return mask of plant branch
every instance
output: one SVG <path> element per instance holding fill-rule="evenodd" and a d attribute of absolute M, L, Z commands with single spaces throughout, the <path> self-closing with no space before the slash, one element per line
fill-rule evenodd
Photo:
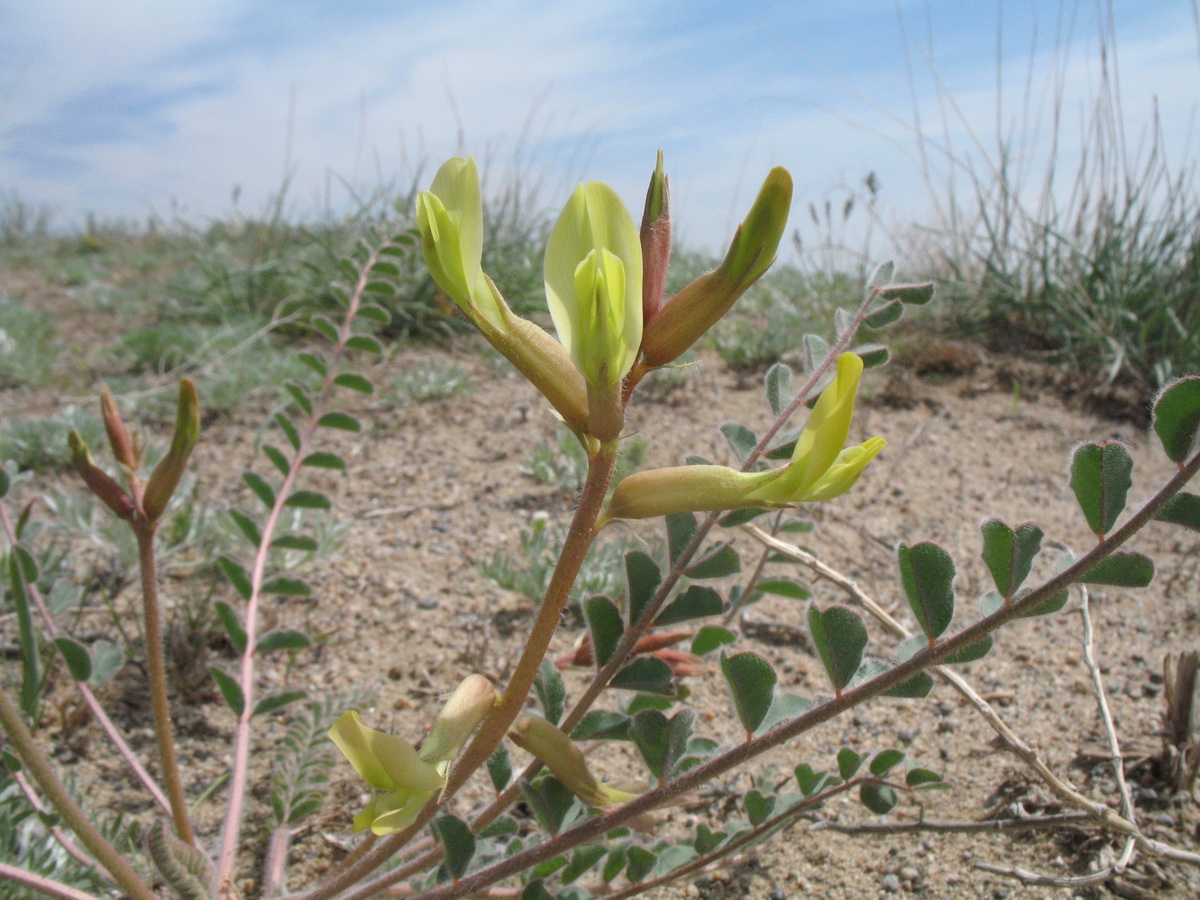
<path fill-rule="evenodd" d="M 7 863 L 0 862 L 0 879 L 11 881 L 28 887 L 38 893 L 64 900 L 101 900 L 96 896 L 54 880 Z"/>
<path fill-rule="evenodd" d="M 247 642 L 240 661 L 239 682 L 243 697 L 243 708 L 236 725 L 229 803 L 222 829 L 217 868 L 217 884 L 224 894 L 232 878 L 241 831 L 249 768 L 252 733 L 251 722 L 254 712 L 255 674 L 259 608 L 270 547 L 288 499 L 297 480 L 327 402 L 333 391 L 347 342 L 353 334 L 352 327 L 369 280 L 369 273 L 382 251 L 382 246 L 369 255 L 360 270 L 358 280 L 349 298 L 330 363 L 312 410 L 300 435 L 299 445 L 261 530 L 261 539 L 255 554 L 250 577 L 251 589 L 247 600 L 243 626 Z M 286 837 L 281 857 L 286 859 Z"/>
<path fill-rule="evenodd" d="M 170 712 L 157 580 L 157 569 L 154 551 L 155 526 L 139 516 L 131 525 L 137 541 L 142 593 L 148 678 L 157 747 L 164 785 L 170 804 L 172 819 L 176 834 L 182 842 L 193 845 L 197 842 L 188 817 L 187 801 L 178 766 Z"/>
<path fill-rule="evenodd" d="M 572 848 L 588 842 L 642 814 L 658 808 L 680 794 L 693 790 L 769 749 L 777 747 L 865 702 L 972 644 L 1080 580 L 1095 565 L 1131 538 L 1200 470 L 1200 452 L 1196 453 L 1163 487 L 1118 529 L 1067 568 L 1031 591 L 950 638 L 920 652 L 909 659 L 778 726 L 735 747 L 610 812 L 588 820 L 544 842 L 461 879 L 457 884 L 439 886 L 422 896 L 427 900 L 447 900 L 471 893 Z M 1148 839 L 1138 842 L 1151 854 L 1195 864 L 1200 862 L 1200 856 Z M 1133 826 L 1107 807 L 1079 797 L 1106 825 L 1124 833 L 1137 832 Z"/>
<path fill-rule="evenodd" d="M 156 900 L 155 896 L 120 853 L 108 842 L 74 801 L 57 777 L 9 696 L 7 690 L 0 690 L 0 723 L 9 741 L 46 798 L 84 845 L 108 872 L 116 883 L 135 900 Z"/>
<path fill-rule="evenodd" d="M 594 537 L 594 526 L 601 510 L 616 458 L 616 442 L 603 446 L 589 458 L 588 474 L 573 518 L 544 598 L 512 675 L 496 706 L 451 770 L 442 794 L 431 799 L 415 822 L 403 831 L 389 836 L 333 878 L 303 895 L 304 900 L 324 900 L 350 888 L 393 855 L 432 819 L 440 805 L 457 791 L 484 762 L 504 737 L 521 711 L 560 619 L 581 566 Z M 379 892 L 410 874 L 414 861 L 344 895 L 344 900 L 353 900 Z"/>
<path fill-rule="evenodd" d="M 111 882 L 111 878 L 101 869 L 97 866 L 94 860 L 86 855 L 74 842 L 59 825 L 53 825 L 48 828 L 49 832 L 64 850 L 68 854 L 82 866 L 89 869 L 99 877 Z M 13 771 L 11 776 L 31 807 L 40 815 L 47 813 L 47 807 L 42 802 L 21 771 Z"/>
<path fill-rule="evenodd" d="M 110 741 L 161 809 L 169 815 L 170 805 L 162 789 L 141 763 L 86 682 L 76 681 L 75 685 L 88 708 Z M 48 636 L 52 642 L 61 631 L 52 616 L 36 584 L 29 583 L 26 587 L 38 610 Z M 4 502 L 0 499 L 0 523 L 10 544 L 17 544 L 17 538 Z"/>

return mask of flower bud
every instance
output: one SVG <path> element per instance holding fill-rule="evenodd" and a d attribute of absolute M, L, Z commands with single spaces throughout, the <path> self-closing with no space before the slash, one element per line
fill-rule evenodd
<path fill-rule="evenodd" d="M 72 429 L 68 436 L 68 443 L 74 468 L 79 472 L 88 488 L 118 516 L 125 519 L 132 519 L 135 508 L 132 500 L 123 488 L 110 476 L 96 465 L 85 442 L 76 431 Z"/>
<path fill-rule="evenodd" d="M 420 758 L 443 768 L 456 757 L 474 730 L 495 706 L 496 692 L 490 681 L 481 675 L 473 674 L 466 677 L 450 696 L 434 724 L 419 753 Z"/>
<path fill-rule="evenodd" d="M 648 188 L 640 232 L 643 266 L 642 308 L 644 325 L 654 318 L 662 304 L 671 251 L 671 228 L 669 186 L 668 179 L 663 169 L 663 151 L 659 149 L 657 163 Z"/>
<path fill-rule="evenodd" d="M 724 260 L 718 268 L 701 276 L 684 288 L 662 307 L 648 324 L 641 348 L 645 365 L 652 368 L 670 363 L 690 347 L 729 311 L 732 305 L 771 265 L 785 229 L 792 196 L 792 178 L 785 168 L 776 167 L 768 174 L 747 217 L 738 228 Z"/>
<path fill-rule="evenodd" d="M 590 807 L 603 808 L 625 802 L 635 796 L 599 782 L 591 773 L 582 752 L 569 736 L 545 719 L 535 715 L 526 715 L 518 719 L 509 733 L 510 738 L 518 745 L 538 758 L 559 781 Z"/>
<path fill-rule="evenodd" d="M 101 405 L 102 417 L 114 457 L 123 466 L 132 471 L 138 467 L 138 453 L 124 423 L 112 392 L 105 383 L 101 390 Z"/>
<path fill-rule="evenodd" d="M 176 421 L 171 444 L 166 454 L 156 466 L 147 483 L 143 497 L 142 508 L 147 520 L 154 522 L 161 516 L 177 487 L 198 437 L 200 428 L 200 412 L 198 395 L 194 384 L 188 378 L 180 381 Z"/>

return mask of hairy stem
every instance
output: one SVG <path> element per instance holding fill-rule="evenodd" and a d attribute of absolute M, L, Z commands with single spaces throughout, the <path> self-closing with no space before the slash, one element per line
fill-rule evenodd
<path fill-rule="evenodd" d="M 369 274 L 383 247 L 369 255 L 362 267 L 346 308 L 336 344 L 320 391 L 313 403 L 313 408 L 300 434 L 299 445 L 261 530 L 261 539 L 255 554 L 250 577 L 251 589 L 246 604 L 243 627 L 246 635 L 246 646 L 240 661 L 239 678 L 244 704 L 236 726 L 229 803 L 222 829 L 217 868 L 217 883 L 222 894 L 234 893 L 231 884 L 240 838 L 248 779 L 254 703 L 258 616 L 269 551 L 284 509 L 294 487 L 329 398 L 333 391 L 347 342 L 353 334 L 352 327 L 369 280 Z M 266 861 L 270 864 L 286 859 L 286 845 L 281 856 Z"/>
<path fill-rule="evenodd" d="M 155 896 L 120 853 L 108 842 L 73 800 L 54 772 L 6 691 L 0 689 L 0 723 L 9 741 L 46 798 L 84 845 L 108 872 L 119 886 L 136 900 L 155 900 Z"/>
<path fill-rule="evenodd" d="M 432 818 L 441 802 L 453 795 L 484 762 L 504 737 L 523 707 L 594 536 L 594 527 L 603 504 L 616 459 L 617 445 L 615 441 L 603 445 L 589 460 L 588 475 L 545 596 L 513 673 L 496 707 L 485 721 L 452 770 L 442 797 L 432 799 L 412 826 L 379 842 L 375 848 L 328 882 L 303 895 L 305 900 L 324 900 L 350 888 L 397 852 Z M 370 883 L 343 895 L 343 900 L 355 900 L 378 892 L 407 876 L 415 861 Z"/>
<path fill-rule="evenodd" d="M 143 614 L 149 686 L 157 747 L 163 782 L 170 805 L 173 824 L 178 838 L 188 844 L 195 844 L 195 838 L 187 811 L 187 802 L 179 770 L 171 720 L 157 579 L 157 568 L 154 550 L 155 526 L 139 518 L 132 524 L 137 540 L 143 602 Z"/>
<path fill-rule="evenodd" d="M 602 835 L 640 815 L 660 807 L 681 794 L 691 791 L 753 758 L 839 716 L 970 645 L 1045 602 L 1049 598 L 1079 581 L 1088 571 L 1136 534 L 1200 469 L 1199 451 L 1148 501 L 1126 523 L 1060 573 L 1046 581 L 1019 600 L 1010 603 L 952 637 L 918 653 L 911 658 L 788 721 L 721 754 L 616 809 L 586 821 L 554 837 L 451 884 L 440 886 L 420 896 L 425 900 L 447 900 L 469 894 L 580 845 L 599 839 Z M 1094 811 L 1101 822 L 1127 834 L 1132 826 L 1107 807 Z M 1146 839 L 1140 842 L 1145 850 L 1175 859 L 1188 854 Z"/>
<path fill-rule="evenodd" d="M 119 731 L 87 683 L 77 681 L 75 684 L 89 710 L 118 752 L 164 812 L 170 814 L 170 805 L 160 786 L 147 771 Z M 58 636 L 60 631 L 36 584 L 27 584 L 27 589 L 39 613 L 48 636 L 52 640 Z M 17 544 L 16 534 L 4 503 L 0 499 L 0 524 L 10 544 Z"/>

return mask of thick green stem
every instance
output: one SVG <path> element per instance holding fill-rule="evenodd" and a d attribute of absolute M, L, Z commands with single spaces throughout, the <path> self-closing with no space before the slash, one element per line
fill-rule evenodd
<path fill-rule="evenodd" d="M 156 900 L 155 895 L 142 881 L 128 863 L 92 824 L 89 818 L 74 802 L 37 746 L 32 734 L 6 692 L 0 689 L 0 723 L 9 741 L 50 804 L 120 887 L 136 900 Z"/>
<path fill-rule="evenodd" d="M 157 587 L 157 570 L 154 552 L 155 525 L 138 520 L 133 526 L 137 538 L 143 600 L 143 610 L 148 674 L 155 733 L 163 783 L 170 805 L 176 835 L 184 843 L 195 845 L 195 838 L 187 813 L 187 803 L 179 772 L 171 723 L 160 609 Z"/>

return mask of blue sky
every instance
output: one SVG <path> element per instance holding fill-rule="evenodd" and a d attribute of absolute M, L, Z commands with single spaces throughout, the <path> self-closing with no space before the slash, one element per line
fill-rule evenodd
<path fill-rule="evenodd" d="M 53 209 L 60 224 L 78 223 L 89 210 L 103 219 L 181 216 L 192 221 L 229 213 L 237 185 L 241 210 L 256 211 L 290 177 L 289 208 L 299 214 L 346 198 L 344 184 L 365 191 L 382 182 L 404 185 L 454 152 L 475 153 L 495 185 L 514 165 L 540 182 L 548 205 L 584 177 L 612 182 L 636 214 L 657 147 L 665 149 L 679 234 L 696 245 L 716 246 L 738 219 L 771 165 L 786 165 L 797 180 L 793 223 L 817 237 L 804 208 L 831 199 L 837 205 L 872 171 L 879 177 L 881 219 L 895 229 L 933 216 L 912 131 L 914 121 L 963 156 L 995 145 L 997 126 L 1020 147 L 1052 95 L 1063 98 L 1062 154 L 1079 153 L 1083 114 L 1100 78 L 1096 0 L 833 0 L 736 2 L 640 0 L 570 3 L 553 0 L 274 0 L 0 0 L 0 191 Z M 1194 158 L 1200 60 L 1195 0 L 1113 0 L 1124 121 L 1133 146 L 1143 136 L 1156 102 L 1169 152 L 1179 166 Z M 1029 152 L 1035 161 L 1048 152 L 1045 126 Z M 945 179 L 944 161 L 934 158 L 935 179 Z"/>

